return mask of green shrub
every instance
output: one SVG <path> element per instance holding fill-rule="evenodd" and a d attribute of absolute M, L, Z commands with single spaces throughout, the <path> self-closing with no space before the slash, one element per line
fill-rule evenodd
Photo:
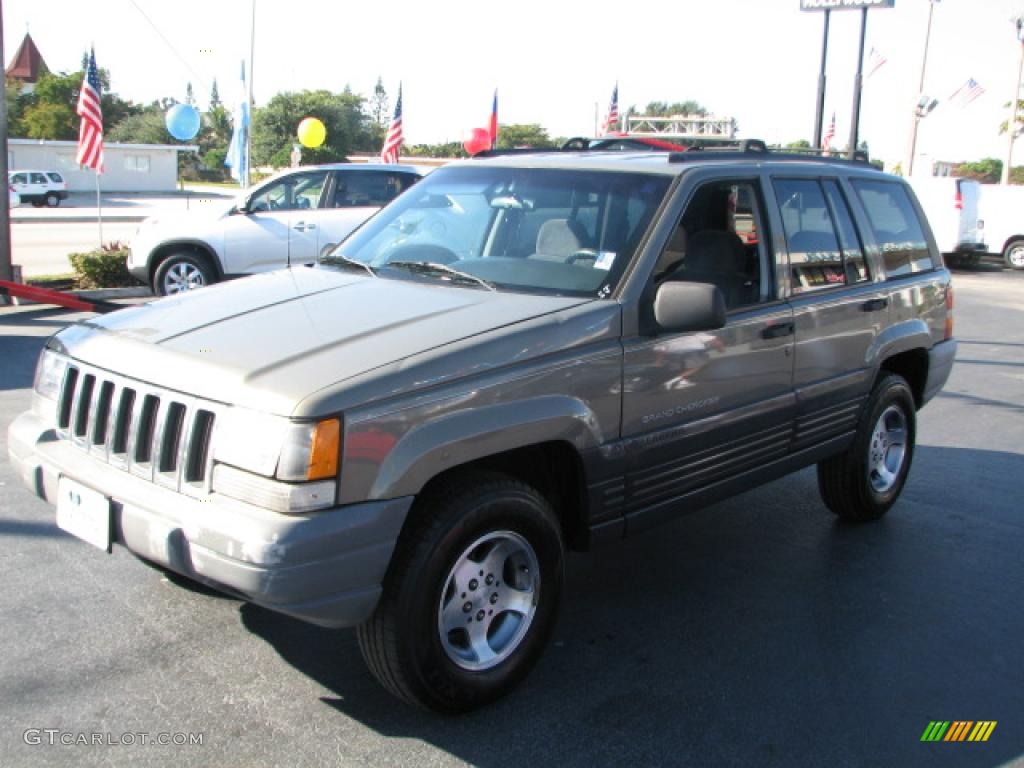
<path fill-rule="evenodd" d="M 128 254 L 128 246 L 115 240 L 89 252 L 68 254 L 79 288 L 97 288 L 122 287 L 139 285 L 138 281 L 130 275 L 125 264 Z"/>

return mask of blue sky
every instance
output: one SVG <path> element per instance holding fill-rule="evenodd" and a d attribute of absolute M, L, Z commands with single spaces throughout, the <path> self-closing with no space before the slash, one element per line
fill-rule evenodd
<path fill-rule="evenodd" d="M 736 117 L 741 135 L 782 142 L 811 137 L 823 15 L 799 11 L 799 0 L 680 0 L 642 4 L 564 3 L 529 0 L 500 4 L 456 0 L 354 4 L 327 0 L 282 3 L 256 0 L 255 98 L 259 104 L 280 90 L 345 87 L 369 95 L 379 74 L 393 99 L 399 79 L 404 83 L 405 130 L 408 142 L 460 140 L 471 127 L 485 125 L 494 88 L 498 86 L 501 122 L 541 122 L 554 136 L 593 134 L 595 104 L 602 117 L 616 79 L 622 107 L 652 101 L 698 100 L 716 115 Z M 28 26 L 51 69 L 76 70 L 83 49 L 94 42 L 99 65 L 111 71 L 113 90 L 137 101 L 183 95 L 190 80 L 202 105 L 215 76 L 224 100 L 235 91 L 240 59 L 248 56 L 251 0 L 93 0 L 7 0 L 3 3 L 5 56 L 9 60 Z M 1010 18 L 1024 12 L 1024 0 L 942 0 L 935 8 L 926 90 L 944 103 L 922 123 L 918 149 L 941 159 L 962 160 L 1005 155 L 1005 140 L 996 133 L 1016 80 L 1019 48 Z M 893 162 L 903 158 L 918 81 L 929 1 L 897 0 L 894 8 L 870 11 L 867 47 L 880 49 L 889 62 L 867 81 L 863 100 L 861 137 L 869 142 L 872 154 Z M 859 11 L 833 12 L 826 114 L 836 113 L 837 134 L 844 144 L 849 130 Z M 944 102 L 970 76 L 987 91 L 966 109 Z"/>

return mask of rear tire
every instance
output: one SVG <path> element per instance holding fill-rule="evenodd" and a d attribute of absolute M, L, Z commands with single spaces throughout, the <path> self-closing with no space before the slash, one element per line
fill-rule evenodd
<path fill-rule="evenodd" d="M 58 207 L 61 201 L 60 197 L 56 194 L 52 193 L 46 194 L 45 202 L 48 207 Z"/>
<path fill-rule="evenodd" d="M 433 489 L 418 505 L 399 540 L 383 585 L 384 592 L 373 616 L 357 630 L 360 649 L 370 671 L 389 692 L 410 704 L 444 713 L 458 713 L 478 708 L 508 693 L 527 675 L 544 649 L 554 625 L 562 586 L 564 549 L 559 523 L 548 501 L 532 487 L 494 471 L 459 475 Z"/>
<path fill-rule="evenodd" d="M 841 519 L 852 521 L 869 521 L 882 517 L 897 500 L 908 475 L 912 460 L 916 428 L 914 398 L 907 383 L 901 376 L 885 372 L 875 385 L 864 410 L 854 441 L 845 452 L 820 462 L 817 468 L 820 494 L 827 507 Z"/>
<path fill-rule="evenodd" d="M 1008 243 L 1003 253 L 1006 266 L 1015 270 L 1024 270 L 1024 239 L 1017 239 Z"/>

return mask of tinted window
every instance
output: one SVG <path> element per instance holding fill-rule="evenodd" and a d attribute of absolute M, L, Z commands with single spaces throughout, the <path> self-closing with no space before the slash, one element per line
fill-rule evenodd
<path fill-rule="evenodd" d="M 752 305 L 771 298 L 765 252 L 758 235 L 761 230 L 759 196 L 756 181 L 724 181 L 704 184 L 696 190 L 655 267 L 654 280 L 679 280 L 710 283 L 720 288 L 728 309 Z"/>
<path fill-rule="evenodd" d="M 63 179 L 60 174 L 53 172 L 47 172 L 46 176 L 48 176 L 50 180 L 56 183 L 62 183 Z"/>
<path fill-rule="evenodd" d="M 930 269 L 933 265 L 919 221 L 905 189 L 900 183 L 857 179 L 851 181 L 864 208 L 876 240 L 881 250 L 887 276 L 892 277 Z"/>
<path fill-rule="evenodd" d="M 28 180 L 27 179 L 27 175 L 23 173 L 18 173 L 10 176 L 10 182 L 18 184 L 26 184 Z"/>
<path fill-rule="evenodd" d="M 780 205 L 789 255 L 792 280 L 792 288 L 795 293 L 847 284 L 847 279 L 844 270 L 842 253 L 831 213 L 820 184 L 813 180 L 776 180 L 774 186 Z"/>
<path fill-rule="evenodd" d="M 831 180 L 827 180 L 822 183 L 840 242 L 843 257 L 845 277 L 848 283 L 867 282 L 870 277 L 866 264 L 862 245 L 848 208 L 847 202 L 836 182 Z"/>
<path fill-rule="evenodd" d="M 411 174 L 377 171 L 346 171 L 336 173 L 336 184 L 332 207 L 379 207 L 385 205 L 414 183 L 419 178 Z"/>
<path fill-rule="evenodd" d="M 40 173 L 30 173 L 30 179 L 31 183 L 36 184 L 46 184 L 47 180 L 44 174 Z"/>

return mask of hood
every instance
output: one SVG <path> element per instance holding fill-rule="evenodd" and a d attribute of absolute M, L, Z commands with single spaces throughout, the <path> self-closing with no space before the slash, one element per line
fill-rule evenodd
<path fill-rule="evenodd" d="M 585 298 L 545 297 L 381 278 L 328 269 L 294 268 L 212 286 L 100 317 L 62 331 L 56 338 L 71 356 L 104 369 L 181 392 L 285 415 L 306 395 L 397 361 L 506 326 L 564 310 L 591 301 Z"/>

